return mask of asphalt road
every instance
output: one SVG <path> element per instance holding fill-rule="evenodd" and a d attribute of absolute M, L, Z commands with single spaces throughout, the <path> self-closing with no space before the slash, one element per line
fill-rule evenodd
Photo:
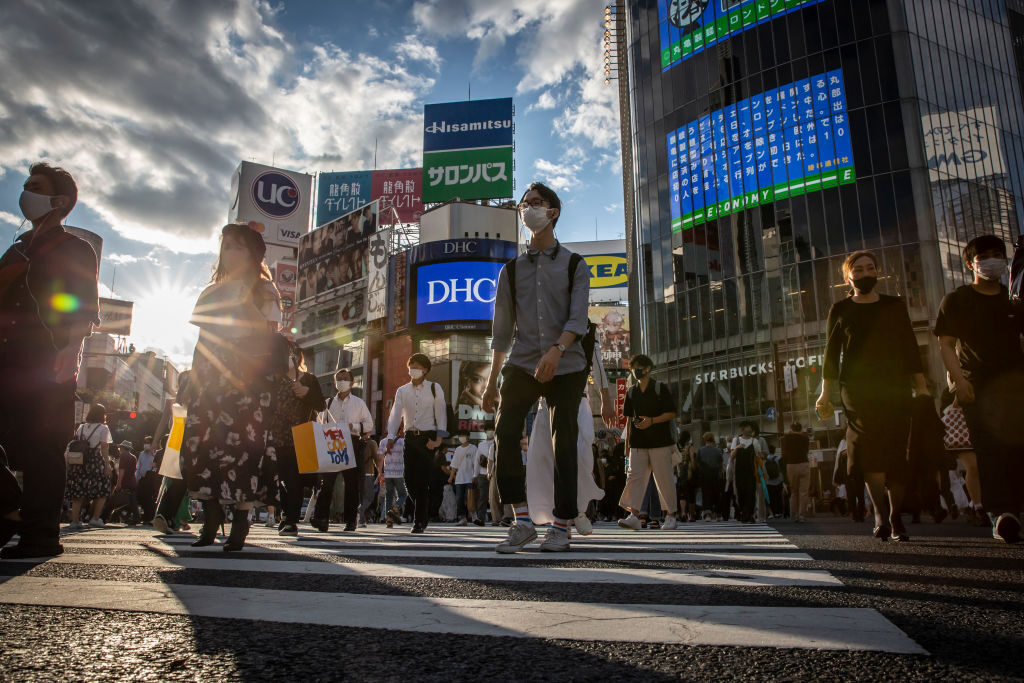
<path fill-rule="evenodd" d="M 996 544 L 985 531 L 957 523 L 910 525 L 910 544 L 882 544 L 869 537 L 870 528 L 844 519 L 819 519 L 804 525 L 747 526 L 694 523 L 675 531 L 627 532 L 602 524 L 591 538 L 574 540 L 572 553 L 500 556 L 490 551 L 501 530 L 432 526 L 422 538 L 376 526 L 353 534 L 304 532 L 300 540 L 284 539 L 256 526 L 246 552 L 230 555 L 215 549 L 190 549 L 187 537 L 162 538 L 148 528 L 92 530 L 65 536 L 66 555 L 46 563 L 0 561 L 0 677 L 6 680 L 103 679 L 164 680 L 457 680 L 472 677 L 494 680 L 588 680 L 739 679 L 892 680 L 1011 679 L 1024 677 L 1022 606 L 1024 548 Z"/>

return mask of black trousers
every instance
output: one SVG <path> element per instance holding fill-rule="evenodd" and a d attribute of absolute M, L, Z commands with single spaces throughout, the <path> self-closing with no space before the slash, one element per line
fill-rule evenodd
<path fill-rule="evenodd" d="M 0 444 L 6 451 L 6 461 L 0 464 L 0 511 L 21 510 L 20 536 L 24 544 L 50 543 L 58 541 L 66 479 L 65 448 L 74 431 L 74 381 L 58 384 L 52 381 L 52 357 L 48 356 L 49 364 L 29 363 L 17 365 L 0 363 Z M 22 487 L 18 486 L 14 470 L 20 470 L 23 476 Z"/>
<path fill-rule="evenodd" d="M 293 447 L 280 447 L 276 450 L 278 455 L 277 462 L 280 487 L 279 493 L 282 519 L 282 523 L 297 525 L 300 519 L 305 486 L 316 484 L 316 475 L 304 475 L 299 472 L 295 451 Z M 346 499 L 349 493 L 346 488 Z M 333 479 L 332 481 L 332 496 L 333 494 Z"/>
<path fill-rule="evenodd" d="M 143 521 L 151 521 L 155 515 L 156 499 L 162 478 L 155 470 L 151 470 L 144 475 L 138 483 L 137 492 L 137 496 L 139 505 L 142 509 L 142 517 Z"/>
<path fill-rule="evenodd" d="M 497 446 L 496 463 L 499 496 L 502 504 L 518 504 L 526 501 L 525 469 L 519 444 L 527 415 L 541 396 L 547 399 L 554 443 L 555 518 L 574 519 L 577 515 L 577 479 L 578 471 L 577 448 L 579 407 L 587 379 L 586 370 L 558 376 L 544 384 L 537 381 L 531 374 L 515 366 L 507 365 L 501 370 L 503 381 L 499 390 L 500 400 L 496 415 L 495 438 Z"/>
<path fill-rule="evenodd" d="M 433 431 L 420 434 L 411 434 L 407 432 L 405 438 L 405 479 L 409 496 L 415 503 L 414 522 L 417 526 L 426 527 L 430 521 L 431 504 L 431 481 L 434 475 L 435 450 L 427 448 L 427 442 L 434 439 L 436 435 Z"/>
<path fill-rule="evenodd" d="M 1012 371 L 986 381 L 978 380 L 973 382 L 976 399 L 974 403 L 963 407 L 973 447 L 977 457 L 983 504 L 986 511 L 998 514 L 1006 512 L 1018 514 L 1024 505 L 1024 434 L 1019 427 L 1024 421 L 1024 373 Z"/>
<path fill-rule="evenodd" d="M 355 526 L 358 522 L 358 512 L 361 500 L 363 478 L 363 465 L 364 459 L 362 455 L 364 448 L 363 439 L 353 438 L 352 448 L 356 455 L 356 466 L 340 472 L 344 485 L 344 503 L 343 512 L 346 525 Z M 339 472 L 319 474 L 318 493 L 313 517 L 317 519 L 329 519 L 335 485 Z"/>
<path fill-rule="evenodd" d="M 745 452 L 750 449 L 740 449 L 736 456 L 735 468 L 736 505 L 737 519 L 742 522 L 753 518 L 756 501 L 756 492 L 757 480 L 754 468 L 754 457 L 752 452 Z"/>
<path fill-rule="evenodd" d="M 856 465 L 849 469 L 846 482 L 847 496 L 851 517 L 855 520 L 863 521 L 865 517 L 865 484 L 863 472 L 860 467 Z"/>
<path fill-rule="evenodd" d="M 157 502 L 157 514 L 161 515 L 170 525 L 176 517 L 182 501 L 187 493 L 187 487 L 183 479 L 168 479 L 167 485 L 164 489 L 163 494 Z"/>

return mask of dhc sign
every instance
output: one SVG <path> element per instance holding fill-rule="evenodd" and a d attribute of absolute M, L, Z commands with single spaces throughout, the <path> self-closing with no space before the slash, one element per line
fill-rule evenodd
<path fill-rule="evenodd" d="M 504 263 L 496 261 L 453 261 L 419 266 L 416 275 L 416 311 L 415 320 L 417 324 L 462 321 L 492 321 L 493 317 L 498 275 Z"/>

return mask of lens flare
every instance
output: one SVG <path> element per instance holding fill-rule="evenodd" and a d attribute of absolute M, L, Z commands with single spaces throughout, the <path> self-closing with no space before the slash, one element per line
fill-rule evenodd
<path fill-rule="evenodd" d="M 50 305 L 53 310 L 63 313 L 69 313 L 77 311 L 81 308 L 81 303 L 77 296 L 66 293 L 58 293 L 51 296 Z"/>

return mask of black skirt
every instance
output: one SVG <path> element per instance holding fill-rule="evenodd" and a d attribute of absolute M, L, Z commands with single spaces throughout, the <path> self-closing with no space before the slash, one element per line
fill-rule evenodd
<path fill-rule="evenodd" d="M 848 473 L 859 467 L 862 473 L 885 473 L 889 481 L 900 483 L 905 482 L 908 456 L 908 445 L 911 427 L 912 399 L 909 387 L 886 385 L 879 382 L 856 384 L 847 382 L 840 385 L 841 399 L 847 420 L 847 435 Z"/>

